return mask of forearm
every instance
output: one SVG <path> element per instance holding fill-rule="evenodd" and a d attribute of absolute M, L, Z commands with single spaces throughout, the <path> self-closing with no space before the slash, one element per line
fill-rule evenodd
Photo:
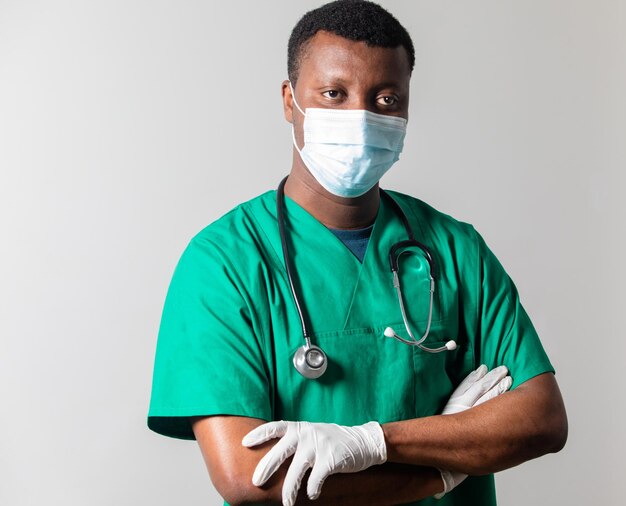
<path fill-rule="evenodd" d="M 314 504 L 318 506 L 342 504 L 346 506 L 367 504 L 371 506 L 387 506 L 417 501 L 433 495 L 443 490 L 443 484 L 439 472 L 433 468 L 420 467 L 402 464 L 386 463 L 357 473 L 335 474 L 328 477 L 324 484 L 320 497 L 313 502 L 306 495 L 306 483 L 309 473 L 305 477 L 300 488 L 296 504 Z M 288 462 L 279 469 L 279 470 L 265 486 L 259 488 L 255 487 L 248 491 L 248 497 L 237 504 L 252 504 L 275 505 L 281 504 L 282 486 Z"/>
<path fill-rule="evenodd" d="M 443 485 L 439 471 L 433 468 L 420 467 L 400 464 L 387 463 L 382 465 L 373 467 L 357 473 L 330 475 L 325 482 L 321 496 L 313 502 L 307 498 L 305 484 L 300 488 L 297 504 L 335 505 L 340 504 L 347 506 L 353 505 L 358 506 L 365 504 L 372 506 L 384 506 L 407 503 L 430 497 L 443 490 Z"/>
<path fill-rule="evenodd" d="M 567 434 L 567 422 L 560 393 L 552 374 L 548 373 L 534 378 L 516 389 L 475 408 L 454 415 L 436 416 L 391 423 L 383 425 L 387 447 L 388 462 L 437 467 L 472 475 L 485 474 L 502 470 L 547 453 L 560 450 L 565 442 Z"/>
<path fill-rule="evenodd" d="M 274 446 L 275 440 L 254 448 L 241 447 L 241 440 L 248 431 L 261 424 L 261 420 L 239 417 L 211 417 L 193 419 L 192 424 L 214 485 L 227 502 L 233 506 L 242 504 L 281 504 L 283 481 L 292 459 L 287 460 L 268 481 L 263 487 L 257 487 L 252 484 L 252 476 L 258 461 Z M 379 505 L 401 504 L 429 497 L 443 490 L 443 483 L 439 473 L 436 469 L 403 464 L 387 463 L 356 473 L 330 475 L 325 482 L 320 497 L 314 501 L 316 505 L 330 504 Z M 307 473 L 300 489 L 297 504 L 306 504 L 310 502 L 306 495 Z"/>
<path fill-rule="evenodd" d="M 387 464 L 375 465 L 364 471 L 347 474 L 327 460 L 323 467 L 316 467 L 309 489 L 313 497 L 321 492 L 321 503 L 395 504 L 423 499 L 443 490 L 443 482 L 436 468 L 476 475 L 498 471 L 550 452 L 557 451 L 564 445 L 567 434 L 567 421 L 559 390 L 552 374 L 544 374 L 530 380 L 516 389 L 480 405 L 472 401 L 473 408 L 453 415 L 435 416 L 385 424 L 376 446 L 380 449 L 384 433 Z M 336 439 L 346 438 L 347 448 L 352 440 L 344 428 L 337 426 L 320 427 L 304 422 L 274 422 L 267 424 L 258 419 L 228 416 L 215 416 L 191 421 L 214 484 L 222 496 L 231 504 L 280 504 L 282 497 L 291 504 L 299 488 L 301 503 L 308 502 L 305 470 L 316 460 L 306 452 L 316 447 L 316 432 L 331 431 Z M 252 477 L 260 461 L 283 435 L 287 443 L 263 460 L 254 481 L 263 487 L 254 487 Z M 283 486 L 291 461 L 283 458 L 296 452 L 297 462 L 290 471 L 285 492 Z M 297 453 L 295 445 L 301 439 L 309 442 L 303 453 Z M 327 474 L 331 475 L 321 489 L 321 483 Z"/>

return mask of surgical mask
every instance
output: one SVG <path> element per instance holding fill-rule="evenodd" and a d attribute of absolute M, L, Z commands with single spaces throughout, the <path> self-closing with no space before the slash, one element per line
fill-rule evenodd
<path fill-rule="evenodd" d="M 301 150 L 297 145 L 292 126 L 293 143 L 304 164 L 319 183 L 328 191 L 337 196 L 354 198 L 364 194 L 374 186 L 399 158 L 405 137 L 407 120 L 400 117 L 378 114 L 363 110 L 308 108 L 304 112 L 295 100 L 295 93 L 291 87 L 294 104 L 304 116 L 304 145 Z"/>

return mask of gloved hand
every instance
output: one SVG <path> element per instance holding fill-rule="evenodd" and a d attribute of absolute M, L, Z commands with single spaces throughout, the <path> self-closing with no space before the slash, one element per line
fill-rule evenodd
<path fill-rule="evenodd" d="M 247 447 L 252 447 L 275 438 L 282 438 L 261 460 L 255 470 L 252 481 L 255 486 L 262 486 L 287 458 L 294 455 L 283 484 L 282 497 L 283 505 L 292 506 L 295 502 L 302 479 L 308 469 L 313 468 L 307 483 L 307 494 L 310 499 L 315 499 L 320 495 L 323 482 L 330 474 L 358 472 L 373 465 L 385 463 L 387 459 L 386 444 L 381 426 L 376 422 L 369 422 L 363 425 L 350 427 L 326 423 L 277 421 L 264 424 L 254 429 L 244 437 L 242 444 Z"/>
<path fill-rule="evenodd" d="M 479 368 L 469 374 L 454 391 L 443 410 L 442 415 L 446 415 L 458 413 L 483 403 L 507 391 L 512 386 L 512 379 L 508 374 L 507 366 L 500 366 L 487 373 L 488 368 L 482 364 Z M 466 474 L 439 469 L 444 485 L 444 490 L 434 496 L 437 500 L 441 498 L 464 480 L 467 476 Z"/>
<path fill-rule="evenodd" d="M 507 391 L 512 384 L 512 379 L 508 374 L 508 370 L 506 366 L 500 366 L 495 368 L 489 372 L 487 366 L 482 365 L 467 376 L 459 385 L 452 394 L 443 410 L 441 414 L 445 415 L 459 413 L 493 398 Z"/>

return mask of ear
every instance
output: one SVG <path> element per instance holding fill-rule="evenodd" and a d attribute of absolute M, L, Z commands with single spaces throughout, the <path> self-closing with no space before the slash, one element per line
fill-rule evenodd
<path fill-rule="evenodd" d="M 292 94 L 289 80 L 282 81 L 281 89 L 283 104 L 284 114 L 285 118 L 289 123 L 293 123 L 293 96 Z"/>

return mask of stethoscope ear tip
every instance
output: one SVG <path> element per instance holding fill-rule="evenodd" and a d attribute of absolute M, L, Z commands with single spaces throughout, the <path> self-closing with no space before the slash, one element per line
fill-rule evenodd
<path fill-rule="evenodd" d="M 393 329 L 391 327 L 387 327 L 386 329 L 385 327 L 384 334 L 385 336 L 391 338 L 395 337 L 395 333 Z"/>
<path fill-rule="evenodd" d="M 457 344 L 455 341 L 451 340 L 445 344 L 445 347 L 448 351 L 452 351 L 456 349 L 457 348 Z"/>

